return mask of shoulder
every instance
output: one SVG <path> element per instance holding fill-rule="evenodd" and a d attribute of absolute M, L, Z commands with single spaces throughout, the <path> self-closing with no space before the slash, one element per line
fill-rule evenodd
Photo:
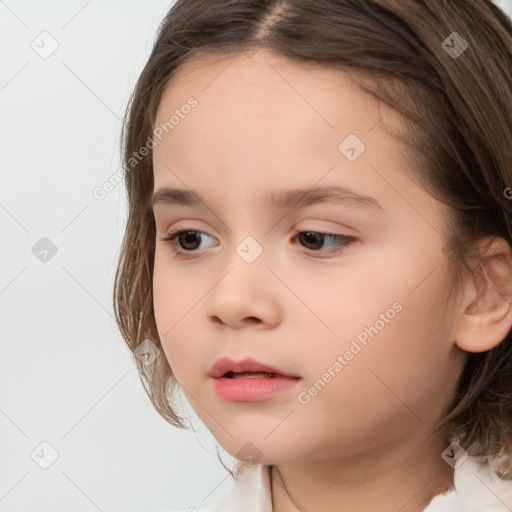
<path fill-rule="evenodd" d="M 177 510 L 173 510 L 168 512 L 239 512 L 245 508 L 250 507 L 252 512 L 272 512 L 272 507 L 270 485 L 270 466 L 261 464 L 251 465 L 240 463 L 237 469 L 235 484 L 228 494 L 214 504 L 188 506 L 188 508 Z"/>
<path fill-rule="evenodd" d="M 447 493 L 436 496 L 423 512 L 510 512 L 512 508 L 512 480 L 501 479 L 487 464 L 481 463 L 479 458 L 470 456 L 454 470 L 454 485 Z M 211 504 L 190 506 L 184 509 L 169 511 L 170 512 L 239 512 L 249 506 L 252 512 L 272 512 L 270 484 L 270 465 L 249 465 L 241 464 L 238 469 L 234 486 L 226 496 L 216 503 Z"/>
<path fill-rule="evenodd" d="M 500 478 L 496 472 L 487 464 L 481 462 L 479 457 L 470 456 L 454 470 L 454 484 L 451 490 L 444 494 L 436 496 L 423 512 L 470 512 L 474 511 L 483 512 L 510 512 L 512 508 L 512 480 Z"/>

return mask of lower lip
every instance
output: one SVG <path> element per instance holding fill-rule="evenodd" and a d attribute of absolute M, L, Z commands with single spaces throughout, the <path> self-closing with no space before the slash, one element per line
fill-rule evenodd
<path fill-rule="evenodd" d="M 228 401 L 243 402 L 251 402 L 267 400 L 280 392 L 287 390 L 294 386 L 301 379 L 296 377 L 277 376 L 269 378 L 226 378 L 228 377 L 213 378 L 213 385 L 216 392 L 220 397 Z"/>

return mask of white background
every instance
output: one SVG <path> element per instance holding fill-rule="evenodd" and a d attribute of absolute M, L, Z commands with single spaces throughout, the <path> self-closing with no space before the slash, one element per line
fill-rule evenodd
<path fill-rule="evenodd" d="M 172 3 L 168 0 L 19 1 L 0 2 L 0 227 L 2 234 L 0 276 L 0 512 L 29 511 L 134 511 L 155 512 L 182 508 L 218 500 L 229 490 L 233 481 L 217 460 L 214 439 L 198 420 L 193 424 L 204 429 L 196 433 L 171 427 L 156 413 L 145 393 L 129 353 L 114 322 L 112 302 L 113 277 L 126 217 L 125 191 L 122 183 L 100 201 L 93 197 L 92 190 L 103 183 L 120 168 L 119 144 L 121 119 L 131 91 L 149 54 L 158 26 Z M 54 464 L 43 470 L 30 455 L 45 440 L 60 454 Z M 58 49 L 47 59 L 41 58 L 30 45 L 45 30 L 58 42 Z M 43 237 L 49 238 L 59 251 L 45 264 L 33 255 L 32 247 Z M 219 447 L 224 462 L 233 460 Z M 35 453 L 50 455 L 44 447 Z"/>
<path fill-rule="evenodd" d="M 227 493 L 234 483 L 217 460 L 216 447 L 227 465 L 234 460 L 219 446 L 188 406 L 196 432 L 170 427 L 152 408 L 114 321 L 112 302 L 113 277 L 126 217 L 125 193 L 122 183 L 100 201 L 91 192 L 120 170 L 119 143 L 120 123 L 129 95 L 152 47 L 157 27 L 173 2 L 169 0 L 87 0 L 59 1 L 0 0 L 0 231 L 2 237 L 0 275 L 0 512 L 122 511 L 156 512 L 215 502 Z M 45 236 L 57 247 L 57 253 L 44 264 L 32 252 L 33 246 Z M 39 34 L 46 30 L 59 45 L 50 57 L 43 59 L 30 47 L 45 37 L 45 48 L 50 49 L 53 40 Z M 50 460 L 51 449 L 40 443 L 48 442 L 59 456 L 47 470 L 34 461 Z M 501 0 L 500 5 L 512 15 L 512 0 Z"/>

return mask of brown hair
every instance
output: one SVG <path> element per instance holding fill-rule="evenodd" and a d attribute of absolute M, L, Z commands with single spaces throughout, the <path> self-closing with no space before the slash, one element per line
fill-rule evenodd
<path fill-rule="evenodd" d="M 145 338 L 161 349 L 153 312 L 152 285 L 156 230 L 149 200 L 154 188 L 151 150 L 146 158 L 133 159 L 152 136 L 158 107 L 163 93 L 180 66 L 195 56 L 210 52 L 229 55 L 263 48 L 290 59 L 348 70 L 360 78 L 360 87 L 402 115 L 408 131 L 394 136 L 406 143 L 414 177 L 437 199 L 451 208 L 445 235 L 447 254 L 453 267 L 453 291 L 470 269 L 466 260 L 479 237 L 500 236 L 512 245 L 512 204 L 504 192 L 512 182 L 512 23 L 506 15 L 489 0 L 466 0 L 462 3 L 451 0 L 301 0 L 177 0 L 161 23 L 151 55 L 140 76 L 126 109 L 121 143 L 129 210 L 114 286 L 114 311 L 122 336 L 133 353 Z M 450 424 L 454 438 L 501 469 L 512 469 L 508 456 L 512 440 L 512 332 L 500 344 L 487 352 L 468 354 L 452 406 L 440 426 Z M 149 366 L 135 356 L 142 383 L 159 414 L 173 425 L 186 428 L 173 405 L 172 392 L 177 384 L 166 357 L 159 357 Z M 463 49 L 464 40 L 468 46 L 460 56 L 452 49 Z"/>

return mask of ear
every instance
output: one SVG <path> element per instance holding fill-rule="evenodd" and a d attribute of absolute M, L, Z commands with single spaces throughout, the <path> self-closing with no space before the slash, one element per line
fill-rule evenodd
<path fill-rule="evenodd" d="M 458 312 L 459 316 L 455 332 L 455 341 L 458 347 L 469 352 L 482 352 L 490 350 L 500 344 L 508 334 L 512 326 L 512 312 L 510 303 L 512 299 L 512 251 L 510 245 L 502 238 L 494 238 L 488 237 L 480 240 L 478 248 L 482 261 L 473 266 L 474 275 L 467 277 L 464 288 L 464 294 Z"/>

